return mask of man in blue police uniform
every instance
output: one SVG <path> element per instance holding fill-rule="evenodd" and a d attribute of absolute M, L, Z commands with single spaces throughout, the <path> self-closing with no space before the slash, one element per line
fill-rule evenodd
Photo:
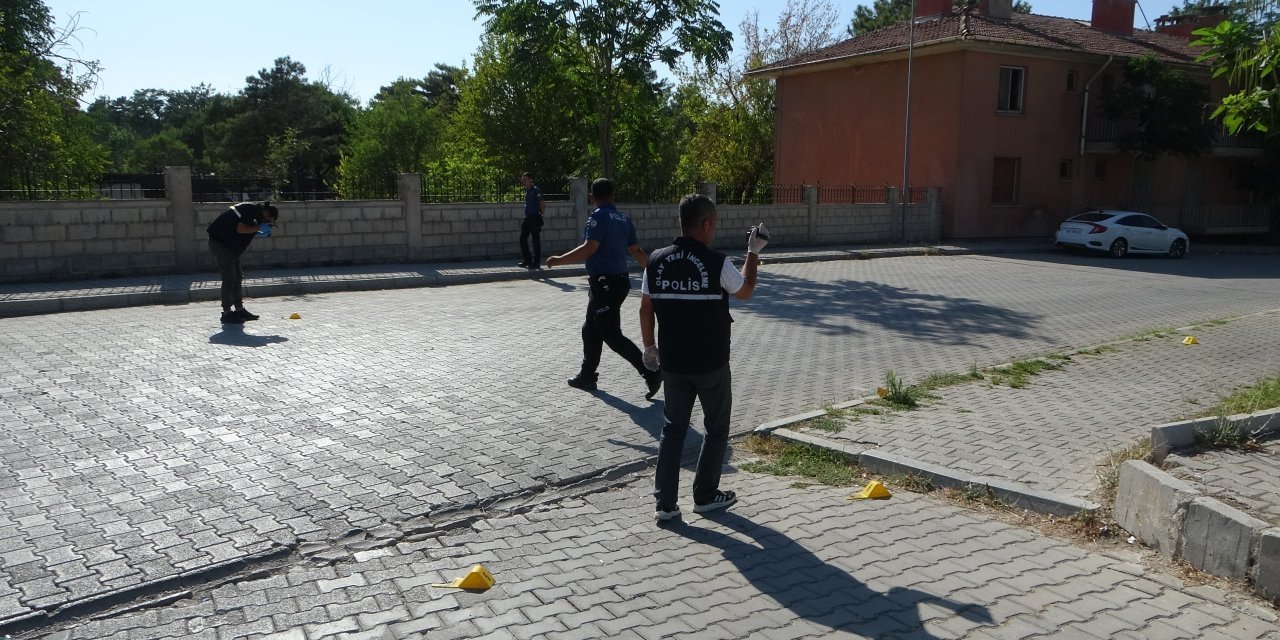
<path fill-rule="evenodd" d="M 578 375 L 567 381 L 570 386 L 587 391 L 597 390 L 599 361 L 605 344 L 629 362 L 645 380 L 648 391 L 645 399 L 652 399 L 662 384 L 660 374 L 645 367 L 640 349 L 621 332 L 620 308 L 631 288 L 626 258 L 629 253 L 642 267 L 648 265 L 648 255 L 639 247 L 634 226 L 628 215 L 617 210 L 614 204 L 614 185 L 608 178 L 599 178 L 591 183 L 591 195 L 597 207 L 589 216 L 585 226 L 583 243 L 564 255 L 548 257 L 547 266 L 585 262 L 589 279 L 589 301 L 585 320 L 581 330 L 584 356 Z"/>
<path fill-rule="evenodd" d="M 541 269 L 541 251 L 540 232 L 544 222 L 543 217 L 545 206 L 540 190 L 534 183 L 532 175 L 528 172 L 523 172 L 521 178 L 525 190 L 524 213 L 519 239 L 523 259 L 519 266 L 534 270 Z M 532 253 L 528 244 L 532 240 Z"/>
<path fill-rule="evenodd" d="M 244 308 L 242 294 L 242 271 L 239 258 L 256 236 L 269 234 L 273 223 L 278 219 L 278 209 L 266 202 L 260 205 L 246 202 L 233 205 L 214 220 L 207 228 L 210 249 L 215 258 L 222 281 L 221 286 L 222 324 L 239 324 L 260 318 Z"/>
<path fill-rule="evenodd" d="M 718 489 L 728 440 L 732 403 L 730 361 L 730 331 L 729 294 L 743 301 L 750 298 L 757 283 L 758 252 L 768 243 L 768 234 L 763 224 L 753 227 L 749 235 L 746 260 L 740 272 L 725 255 L 709 248 L 716 234 L 717 214 L 714 202 L 703 195 L 689 195 L 680 202 L 681 237 L 651 255 L 642 282 L 642 298 L 639 312 L 646 367 L 661 371 L 665 388 L 664 419 L 655 478 L 656 517 L 659 522 L 679 517 L 678 493 L 681 456 L 695 399 L 702 402 L 706 435 L 698 460 L 693 486 L 694 512 L 700 513 L 727 508 L 737 502 L 736 493 Z"/>

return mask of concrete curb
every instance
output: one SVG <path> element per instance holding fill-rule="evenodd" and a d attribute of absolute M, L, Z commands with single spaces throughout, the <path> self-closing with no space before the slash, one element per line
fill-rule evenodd
<path fill-rule="evenodd" d="M 975 488 L 984 489 L 1003 504 L 1047 515 L 1066 516 L 1099 511 L 1100 506 L 1092 502 L 1068 496 L 1062 496 L 1004 479 L 975 475 L 878 449 L 861 450 L 854 446 L 789 428 L 788 426 L 825 415 L 826 411 L 812 411 L 761 424 L 754 433 L 767 434 L 789 441 L 817 447 L 838 453 L 850 462 L 882 475 L 906 475 L 926 479 L 934 486 L 964 490 Z M 836 408 L 845 408 L 862 404 L 865 400 L 855 400 L 832 406 Z"/>
<path fill-rule="evenodd" d="M 1200 494 L 1196 489 L 1145 462 L 1130 460 L 1121 465 L 1115 509 L 1117 523 L 1144 544 L 1154 548 L 1166 557 L 1185 560 L 1194 567 L 1213 575 L 1249 583 L 1257 595 L 1280 605 L 1280 529 L 1214 499 Z"/>
<path fill-rule="evenodd" d="M 1159 465 L 1175 450 L 1192 448 L 1196 445 L 1198 436 L 1207 432 L 1224 420 L 1233 425 L 1242 438 L 1270 435 L 1280 431 L 1280 409 L 1271 409 L 1247 414 L 1237 414 L 1224 417 L 1211 417 L 1158 425 L 1152 427 L 1151 434 L 1153 461 Z"/>
<path fill-rule="evenodd" d="M 583 266 L 558 267 L 553 270 L 529 271 L 523 268 L 472 266 L 470 271 L 464 262 L 443 267 L 418 266 L 419 271 L 413 275 L 376 273 L 288 276 L 267 276 L 245 279 L 246 293 L 255 298 L 292 296 L 341 292 L 436 287 L 511 281 L 584 276 L 587 272 Z M 51 291 L 43 297 L 38 293 L 19 296 L 13 299 L 0 299 L 0 318 L 152 305 L 176 305 L 219 300 L 218 281 L 175 278 L 178 282 L 119 288 L 132 289 L 117 292 L 58 295 Z M 934 255 L 967 255 L 975 252 L 961 247 L 929 246 L 912 248 L 818 250 L 766 257 L 764 263 L 779 264 Z"/>

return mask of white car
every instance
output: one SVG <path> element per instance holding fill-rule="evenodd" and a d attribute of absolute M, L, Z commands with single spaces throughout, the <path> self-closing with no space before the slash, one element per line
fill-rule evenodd
<path fill-rule="evenodd" d="M 1132 253 L 1164 254 L 1171 258 L 1179 258 L 1187 254 L 1189 247 L 1188 236 L 1180 230 L 1163 224 L 1151 216 L 1143 213 L 1113 210 L 1094 210 L 1077 215 L 1062 222 L 1055 236 L 1056 245 L 1065 248 L 1103 251 L 1118 259 Z"/>

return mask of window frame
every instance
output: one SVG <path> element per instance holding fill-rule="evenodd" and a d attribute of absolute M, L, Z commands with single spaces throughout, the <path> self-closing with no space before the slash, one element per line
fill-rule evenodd
<path fill-rule="evenodd" d="M 1075 164 L 1073 159 L 1061 159 L 1059 163 L 1059 172 L 1058 177 L 1060 182 L 1073 182 L 1075 174 Z"/>
<path fill-rule="evenodd" d="M 993 158 L 993 170 L 991 182 L 991 197 L 990 204 L 994 207 L 1008 207 L 1017 206 L 1020 199 L 1021 157 L 1014 157 L 998 156 Z M 998 169 L 1003 161 L 1011 163 L 1012 168 L 1011 185 L 1011 192 L 1008 200 L 998 200 L 997 184 Z"/>
<path fill-rule="evenodd" d="M 1026 105 L 1026 67 L 1011 65 L 1000 65 L 999 69 L 997 95 L 997 113 L 1004 114 L 1024 114 Z M 1017 75 L 1016 92 L 1013 76 L 1016 70 Z M 1006 72 L 1009 72 L 1009 80 L 1006 85 Z M 1017 105 L 1012 104 L 1016 95 Z"/>

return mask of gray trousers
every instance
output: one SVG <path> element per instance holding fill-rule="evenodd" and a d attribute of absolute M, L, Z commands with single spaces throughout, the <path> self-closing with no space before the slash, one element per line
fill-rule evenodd
<path fill-rule="evenodd" d="M 221 303 L 224 310 L 242 306 L 242 280 L 243 276 L 240 263 L 240 257 L 223 244 L 211 238 L 209 242 L 210 249 L 215 258 L 222 281 L 221 286 Z"/>
<path fill-rule="evenodd" d="M 705 439 L 698 459 L 693 485 L 693 497 L 696 504 L 710 502 L 718 491 L 729 433 L 732 404 L 731 374 L 729 363 L 708 374 L 692 375 L 677 374 L 663 370 L 664 408 L 664 425 L 660 442 L 655 480 L 655 497 L 660 508 L 668 508 L 677 504 L 680 466 L 684 442 L 688 429 L 695 399 L 700 401 L 704 415 Z"/>

